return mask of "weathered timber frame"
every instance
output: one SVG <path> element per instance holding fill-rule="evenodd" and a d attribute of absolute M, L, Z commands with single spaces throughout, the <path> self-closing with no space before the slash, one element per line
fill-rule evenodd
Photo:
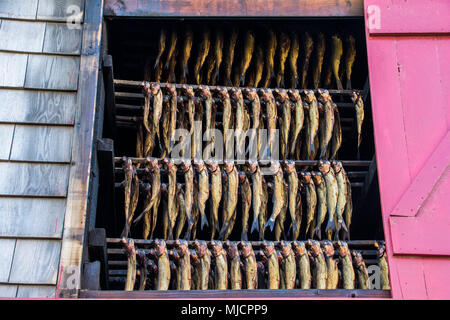
<path fill-rule="evenodd" d="M 92 161 L 94 141 L 94 130 L 98 88 L 98 80 L 100 65 L 100 48 L 102 31 L 103 5 L 103 0 L 86 0 L 85 7 L 85 22 L 83 26 L 82 47 L 79 80 L 79 86 L 72 153 L 72 158 L 66 210 L 63 233 L 57 292 L 56 297 L 77 297 L 81 285 L 82 263 L 86 241 L 89 186 L 91 177 Z"/>

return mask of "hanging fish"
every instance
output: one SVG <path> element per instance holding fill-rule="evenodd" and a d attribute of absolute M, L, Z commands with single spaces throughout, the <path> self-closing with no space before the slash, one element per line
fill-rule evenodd
<path fill-rule="evenodd" d="M 347 197 L 347 176 L 345 171 L 340 161 L 332 161 L 332 165 L 335 175 L 338 187 L 338 196 L 336 209 L 337 227 L 335 237 L 338 238 L 339 232 L 342 228 L 346 234 L 348 233 L 348 229 L 344 222 L 343 215 L 345 208 Z"/>
<path fill-rule="evenodd" d="M 197 199 L 197 205 L 199 209 L 201 218 L 201 224 L 200 228 L 203 230 L 204 225 L 209 226 L 205 210 L 206 203 L 209 198 L 209 180 L 208 171 L 202 160 L 199 160 L 195 163 L 198 174 L 198 185 L 199 191 Z"/>
<path fill-rule="evenodd" d="M 291 47 L 289 53 L 288 59 L 290 72 L 290 88 L 294 89 L 297 88 L 298 82 L 298 73 L 297 64 L 299 53 L 300 45 L 299 41 L 298 36 L 295 32 L 292 32 L 291 37 Z"/>
<path fill-rule="evenodd" d="M 319 240 L 321 239 L 321 227 L 325 219 L 327 211 L 327 192 L 325 180 L 320 172 L 312 172 L 312 177 L 316 187 L 317 201 L 317 209 L 316 222 L 315 226 L 314 233 Z"/>
<path fill-rule="evenodd" d="M 206 27 L 202 35 L 202 40 L 199 45 L 197 60 L 196 60 L 194 68 L 194 77 L 196 84 L 200 84 L 200 71 L 204 63 L 206 58 L 208 55 L 210 47 L 210 30 Z"/>
<path fill-rule="evenodd" d="M 217 163 L 214 161 L 209 164 L 210 175 L 211 177 L 211 191 L 210 189 L 211 197 L 210 196 L 211 203 L 211 207 L 210 205 L 211 211 L 210 215 L 211 227 L 211 240 L 214 239 L 216 231 L 218 232 L 220 231 L 218 214 L 220 204 L 222 197 L 222 174 L 220 168 Z"/>
<path fill-rule="evenodd" d="M 137 269 L 136 252 L 133 239 L 126 239 L 124 238 L 126 237 L 122 238 L 122 246 L 127 256 L 127 273 L 125 287 L 125 291 L 133 291 L 134 289 L 136 278 Z"/>
<path fill-rule="evenodd" d="M 288 57 L 291 45 L 291 41 L 289 37 L 285 33 L 281 32 L 279 36 L 279 53 L 278 55 L 279 59 L 278 70 L 276 76 L 276 87 L 278 88 L 283 87 L 284 89 L 285 85 L 284 77 L 285 71 L 285 64 L 286 60 Z"/>
<path fill-rule="evenodd" d="M 339 257 L 341 269 L 341 273 L 342 283 L 343 289 L 355 289 L 355 273 L 353 267 L 352 260 L 349 248 L 347 243 L 342 241 L 338 241 L 336 245 L 338 250 Z"/>
<path fill-rule="evenodd" d="M 334 171 L 331 166 L 329 161 L 319 161 L 319 169 L 323 176 L 325 180 L 327 192 L 328 219 L 327 225 L 325 231 L 329 241 L 332 237 L 332 233 L 336 231 L 335 220 L 336 208 L 337 204 L 338 194 L 338 186 Z"/>
<path fill-rule="evenodd" d="M 386 249 L 384 244 L 376 242 L 375 246 L 377 249 L 378 266 L 380 267 L 381 271 L 381 289 L 384 290 L 391 290 L 390 283 L 388 269 L 388 265 L 386 255 Z"/>
<path fill-rule="evenodd" d="M 352 96 L 351 98 L 354 104 L 355 108 L 357 124 L 357 135 L 358 133 L 357 146 L 359 150 L 359 148 L 361 143 L 362 131 L 362 126 L 364 119 L 364 105 L 363 100 L 360 94 L 353 92 Z"/>
<path fill-rule="evenodd" d="M 242 223 L 242 227 L 241 240 L 248 241 L 248 228 L 249 214 L 252 203 L 252 190 L 249 182 L 247 178 L 245 173 L 239 174 L 240 186 L 239 190 L 241 201 Z"/>
<path fill-rule="evenodd" d="M 308 240 L 309 251 L 311 255 L 312 283 L 312 287 L 316 289 L 327 289 L 327 277 L 328 279 L 327 267 L 324 255 L 319 242 L 314 240 Z"/>
<path fill-rule="evenodd" d="M 330 159 L 335 159 L 340 148 L 342 144 L 342 131 L 339 112 L 336 104 L 334 103 L 332 104 L 334 111 L 334 116 L 335 118 L 333 130 L 331 145 Z"/>
<path fill-rule="evenodd" d="M 285 200 L 284 193 L 284 183 L 283 172 L 279 162 L 272 162 L 272 166 L 274 174 L 274 191 L 272 200 L 273 204 L 273 209 L 272 214 L 264 227 L 269 226 L 272 232 L 276 219 L 280 213 L 284 205 Z"/>
<path fill-rule="evenodd" d="M 289 96 L 294 105 L 294 109 L 291 134 L 290 151 L 290 156 L 295 158 L 295 155 L 297 147 L 297 143 L 299 136 L 304 124 L 304 110 L 302 100 L 300 94 L 298 90 L 288 90 Z"/>
<path fill-rule="evenodd" d="M 156 290 L 168 290 L 170 282 L 171 274 L 169 256 L 166 245 L 166 243 L 164 240 L 156 239 L 154 242 L 156 256 L 157 258 L 157 271 L 158 273 L 156 283 Z"/>
<path fill-rule="evenodd" d="M 297 272 L 295 255 L 290 244 L 282 240 L 280 244 L 281 250 L 280 250 L 282 257 L 282 261 L 280 265 L 280 272 L 281 270 L 283 275 L 281 278 L 282 286 L 286 289 L 294 289 L 296 282 L 296 270 Z"/>
<path fill-rule="evenodd" d="M 345 62 L 346 84 L 346 89 L 351 91 L 352 87 L 351 82 L 352 68 L 356 57 L 356 51 L 355 40 L 354 36 L 350 35 L 348 35 L 345 42 L 346 44 Z"/>
<path fill-rule="evenodd" d="M 318 103 L 313 90 L 306 90 L 305 93 L 306 94 L 305 101 L 309 104 L 308 113 L 308 136 L 309 140 L 307 142 L 310 153 L 315 153 L 315 143 L 314 141 L 316 137 L 318 132 L 319 122 L 319 116 Z M 313 159 L 313 158 L 309 153 L 309 159 Z"/>
<path fill-rule="evenodd" d="M 240 71 L 240 84 L 243 85 L 245 84 L 245 75 L 248 68 L 252 59 L 254 49 L 255 41 L 255 36 L 252 30 L 247 30 L 246 34 L 245 35 L 244 44 L 243 59 L 241 60 Z"/>
<path fill-rule="evenodd" d="M 358 284 L 358 289 L 370 289 L 369 282 L 369 277 L 367 268 L 360 251 L 352 251 L 353 260 L 353 264 L 356 271 L 357 282 Z"/>
<path fill-rule="evenodd" d="M 298 230 L 299 226 L 297 224 L 297 220 L 296 216 L 297 212 L 297 197 L 299 189 L 299 182 L 297 173 L 295 169 L 295 162 L 290 160 L 286 162 L 286 167 L 285 171 L 288 176 L 288 206 L 290 215 L 292 222 L 292 228 L 294 235 Z"/>
<path fill-rule="evenodd" d="M 226 240 L 233 228 L 236 217 L 236 208 L 238 200 L 238 174 L 235 165 L 231 160 L 230 162 L 226 161 L 225 164 L 226 180 L 225 187 L 226 197 L 224 203 L 223 225 L 219 234 L 219 239 Z"/>
<path fill-rule="evenodd" d="M 161 29 L 160 34 L 158 45 L 159 45 L 158 52 L 155 62 L 154 68 L 157 69 L 158 65 L 160 64 L 160 60 L 164 52 L 166 43 L 166 31 L 165 29 Z"/>
<path fill-rule="evenodd" d="M 233 28 L 230 34 L 230 35 L 229 39 L 225 48 L 226 50 L 226 54 L 225 54 L 223 63 L 224 65 L 224 79 L 223 84 L 227 86 L 232 86 L 231 79 L 232 66 L 233 64 L 235 47 L 237 42 L 238 36 L 238 29 L 234 28 Z"/>
<path fill-rule="evenodd" d="M 171 32 L 170 41 L 170 45 L 168 49 L 167 57 L 166 58 L 166 62 L 164 66 L 164 69 L 167 70 L 169 69 L 170 62 L 175 51 L 177 43 L 178 37 L 176 30 L 177 29 L 173 29 Z"/>
<path fill-rule="evenodd" d="M 213 85 L 217 85 L 215 84 L 219 82 L 220 68 L 222 63 L 223 53 L 224 37 L 223 30 L 219 28 L 216 32 L 215 43 L 214 47 L 215 61 L 215 65 L 214 72 L 211 83 Z"/>
<path fill-rule="evenodd" d="M 326 42 L 324 34 L 320 32 L 317 38 L 317 42 L 315 54 L 316 59 L 315 60 L 315 64 L 313 69 L 313 73 L 312 77 L 313 81 L 313 88 L 318 90 L 322 71 L 323 62 L 325 54 Z"/>
<path fill-rule="evenodd" d="M 267 259 L 266 265 L 266 269 L 268 274 L 268 289 L 280 289 L 280 272 L 278 258 L 276 250 L 275 250 L 273 242 L 263 241 L 264 254 Z"/>
<path fill-rule="evenodd" d="M 308 252 L 305 246 L 305 243 L 301 241 L 293 241 L 292 244 L 296 260 L 297 274 L 297 287 L 301 289 L 311 289 L 311 269 L 309 257 Z"/>
<path fill-rule="evenodd" d="M 264 53 L 263 48 L 259 45 L 258 44 L 256 48 L 254 54 L 255 56 L 253 60 L 253 71 L 251 74 L 251 80 L 249 80 L 248 85 L 250 87 L 258 87 L 261 81 L 264 69 Z"/>
<path fill-rule="evenodd" d="M 264 63 L 265 71 L 265 79 L 263 80 L 262 87 L 269 87 L 272 79 L 275 77 L 274 64 L 274 60 L 277 47 L 277 40 L 275 32 L 273 30 L 269 30 L 268 32 L 266 46 L 265 65 Z"/>
<path fill-rule="evenodd" d="M 245 289 L 258 289 L 258 270 L 256 258 L 251 243 L 246 241 L 242 241 L 238 244 L 241 248 L 242 259 L 244 268 L 244 279 Z"/>
<path fill-rule="evenodd" d="M 184 172 L 185 188 L 185 193 L 184 191 L 185 199 L 186 214 L 188 225 L 188 227 L 184 238 L 187 240 L 190 239 L 191 234 L 194 223 L 193 213 L 194 197 L 194 172 L 190 161 L 183 161 L 182 168 Z"/>
<path fill-rule="evenodd" d="M 191 54 L 191 53 L 193 42 L 194 35 L 190 27 L 187 27 L 184 32 L 184 42 L 183 44 L 182 55 L 180 63 L 180 69 L 182 73 L 180 80 L 181 83 L 185 83 L 187 81 L 188 71 L 188 64 Z"/>
<path fill-rule="evenodd" d="M 289 138 L 291 119 L 291 106 L 290 102 L 289 97 L 286 91 L 281 91 L 277 89 L 275 92 L 278 94 L 279 102 L 281 105 L 282 115 L 279 119 L 279 126 L 281 133 L 281 156 L 283 160 L 287 160 L 289 149 Z"/>
<path fill-rule="evenodd" d="M 324 124 L 323 137 L 323 141 L 321 145 L 320 158 L 324 159 L 327 151 L 329 147 L 329 144 L 332 138 L 333 131 L 335 119 L 335 114 L 332 103 L 331 97 L 329 94 L 328 90 L 319 89 L 318 92 L 320 96 L 320 100 L 323 106 L 324 114 L 323 118 Z"/>
<path fill-rule="evenodd" d="M 332 38 L 332 56 L 331 58 L 333 70 L 333 75 L 334 75 L 338 90 L 343 90 L 343 87 L 341 81 L 339 77 L 339 70 L 341 58 L 343 54 L 343 52 L 342 41 L 338 35 L 333 35 Z"/>
<path fill-rule="evenodd" d="M 211 244 L 211 252 L 213 257 L 214 267 L 213 273 L 214 277 L 214 289 L 219 290 L 224 290 L 228 289 L 228 269 L 227 256 L 226 252 L 223 248 L 221 241 L 212 240 L 210 246 Z"/>
<path fill-rule="evenodd" d="M 172 159 L 169 160 L 165 159 L 166 166 L 168 171 L 168 179 L 169 181 L 167 189 L 168 197 L 167 197 L 169 225 L 168 223 L 168 239 L 171 240 L 173 239 L 173 230 L 176 219 L 177 212 L 176 207 L 176 191 L 177 177 L 176 179 L 177 171 L 177 167 Z"/>
<path fill-rule="evenodd" d="M 314 42 L 311 36 L 308 32 L 305 32 L 302 36 L 302 62 L 301 67 L 302 65 L 301 72 L 301 88 L 305 89 L 306 87 L 307 89 L 307 76 L 310 62 L 310 58 L 312 54 L 314 45 Z"/>

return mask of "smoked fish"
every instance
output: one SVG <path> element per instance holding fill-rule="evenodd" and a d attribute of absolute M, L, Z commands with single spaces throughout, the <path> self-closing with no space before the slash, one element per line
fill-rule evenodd
<path fill-rule="evenodd" d="M 312 265 L 311 264 L 312 272 L 312 287 L 316 289 L 327 289 L 327 282 L 328 276 L 327 267 L 324 255 L 319 242 L 314 240 L 308 240 L 308 244 L 310 248 L 309 251 L 311 255 L 311 259 Z"/>
<path fill-rule="evenodd" d="M 341 268 L 342 282 L 344 289 L 354 289 L 355 285 L 355 275 L 352 263 L 352 260 L 349 248 L 347 243 L 342 241 L 338 241 L 337 244 L 338 251 Z"/>
<path fill-rule="evenodd" d="M 224 290 L 228 289 L 228 271 L 227 256 L 226 252 L 223 248 L 222 241 L 212 240 L 210 246 L 211 244 L 211 252 L 213 257 L 214 265 L 213 276 L 214 274 L 214 289 L 219 290 Z"/>
<path fill-rule="evenodd" d="M 278 69 L 276 76 L 276 87 L 278 88 L 283 87 L 284 89 L 285 85 L 285 64 L 289 54 L 291 46 L 291 41 L 290 37 L 283 32 L 282 31 L 279 35 L 278 39 L 279 43 L 279 51 L 278 56 L 279 60 Z"/>
<path fill-rule="evenodd" d="M 245 35 L 244 44 L 243 59 L 241 60 L 240 71 L 240 84 L 243 85 L 245 84 L 245 75 L 252 59 L 255 43 L 255 36 L 253 31 L 248 29 Z"/>
<path fill-rule="evenodd" d="M 294 289 L 296 282 L 296 271 L 297 271 L 295 255 L 290 244 L 282 240 L 280 244 L 281 250 L 280 250 L 282 257 L 282 261 L 280 265 L 280 271 L 282 271 L 283 277 L 281 277 L 282 286 L 286 289 Z"/>
<path fill-rule="evenodd" d="M 319 240 L 321 240 L 321 227 L 325 219 L 327 211 L 327 191 L 326 184 L 325 180 L 320 172 L 312 172 L 312 177 L 315 184 L 317 197 L 317 208 L 316 223 L 314 233 Z"/>
<path fill-rule="evenodd" d="M 367 268 L 360 251 L 352 251 L 353 261 L 354 267 L 356 271 L 357 283 L 358 289 L 370 289 L 369 284 L 369 277 Z"/>
<path fill-rule="evenodd" d="M 294 89 L 297 87 L 298 83 L 298 73 L 297 64 L 299 53 L 300 48 L 300 44 L 298 36 L 295 32 L 291 32 L 291 47 L 289 51 L 288 62 L 289 62 L 290 76 L 290 88 Z"/>
<path fill-rule="evenodd" d="M 276 219 L 280 213 L 283 207 L 285 202 L 284 191 L 284 183 L 283 172 L 279 162 L 272 162 L 272 167 L 274 171 L 274 191 L 272 199 L 273 207 L 272 214 L 264 227 L 265 229 L 269 225 L 271 232 L 275 224 Z"/>
<path fill-rule="evenodd" d="M 244 271 L 244 289 L 258 289 L 258 268 L 256 258 L 251 243 L 246 241 L 241 241 L 239 244 L 241 248 L 242 259 L 243 263 Z"/>
<path fill-rule="evenodd" d="M 264 254 L 267 260 L 265 268 L 268 274 L 268 284 L 267 289 L 280 289 L 280 271 L 278 257 L 273 242 L 263 241 Z"/>
<path fill-rule="evenodd" d="M 211 224 L 211 240 L 213 240 L 215 236 L 215 233 L 220 231 L 219 222 L 219 208 L 222 197 L 222 174 L 220 168 L 216 162 L 213 162 L 209 164 L 210 175 L 211 177 L 211 188 L 210 192 L 211 196 L 210 195 L 211 204 L 210 208 L 211 208 L 210 218 Z"/>
<path fill-rule="evenodd" d="M 337 35 L 333 35 L 332 38 L 332 58 L 331 56 L 333 75 L 334 75 L 338 91 L 339 90 L 343 90 L 342 82 L 341 81 L 339 75 L 340 62 L 343 54 L 343 47 L 341 38 Z"/>
<path fill-rule="evenodd" d="M 248 241 L 248 230 L 249 216 L 250 210 L 252 203 L 252 189 L 245 173 L 239 174 L 240 186 L 239 190 L 241 201 L 241 209 L 242 219 L 241 217 L 242 227 L 241 240 Z"/>
<path fill-rule="evenodd" d="M 237 28 L 233 28 L 230 33 L 230 35 L 225 48 L 226 49 L 224 57 L 223 65 L 224 69 L 224 74 L 223 85 L 228 86 L 232 86 L 231 79 L 232 66 L 233 64 L 235 47 L 237 42 L 238 36 L 238 30 Z"/>
<path fill-rule="evenodd" d="M 157 259 L 157 271 L 158 273 L 156 283 L 156 290 L 168 290 L 170 282 L 171 274 L 169 256 L 166 245 L 166 243 L 164 240 L 156 239 L 154 242 L 156 255 Z"/>
<path fill-rule="evenodd" d="M 337 204 L 338 194 L 338 184 L 333 170 L 329 161 L 322 161 L 322 159 L 319 163 L 319 169 L 323 176 L 325 180 L 327 192 L 328 221 L 325 231 L 329 240 L 332 240 L 332 235 L 334 231 L 335 233 L 336 228 L 335 223 L 335 217 Z"/>
<path fill-rule="evenodd" d="M 324 34 L 320 32 L 317 37 L 316 45 L 315 50 L 315 64 L 313 70 L 312 80 L 314 89 L 318 89 L 319 87 L 320 80 L 321 76 L 324 57 L 325 56 L 326 42 Z"/>
<path fill-rule="evenodd" d="M 301 73 L 301 88 L 303 89 L 307 88 L 307 78 L 310 61 L 314 46 L 314 42 L 312 37 L 311 36 L 308 32 L 305 32 L 302 36 L 302 54 Z"/>
<path fill-rule="evenodd" d="M 198 54 L 195 64 L 194 69 L 194 77 L 196 85 L 200 84 L 200 71 L 208 55 L 210 48 L 210 30 L 206 27 L 202 35 L 202 39 L 199 45 Z"/>
<path fill-rule="evenodd" d="M 265 66 L 265 77 L 262 83 L 262 87 L 266 88 L 270 86 L 271 82 L 271 81 L 275 76 L 274 66 L 274 62 L 277 46 L 277 38 L 275 33 L 273 30 L 269 30 L 267 35 L 266 50 L 264 68 Z"/>
<path fill-rule="evenodd" d="M 194 35 L 191 28 L 187 27 L 184 32 L 184 40 L 180 64 L 181 75 L 180 80 L 181 83 L 185 83 L 187 82 L 188 70 L 188 64 L 191 54 L 191 52 L 193 44 Z"/>
<path fill-rule="evenodd" d="M 297 287 L 301 289 L 311 289 L 311 269 L 309 255 L 304 242 L 300 241 L 293 241 L 292 244 L 296 260 L 297 274 Z"/>
<path fill-rule="evenodd" d="M 338 287 L 339 278 L 338 261 L 333 258 L 335 251 L 332 242 L 331 242 L 327 240 L 323 242 L 322 243 L 322 250 L 324 254 L 326 262 L 327 268 L 327 289 L 337 289 Z"/>
<path fill-rule="evenodd" d="M 351 80 L 352 70 L 353 66 L 356 56 L 356 50 L 355 39 L 353 35 L 348 35 L 346 38 L 345 43 L 346 45 L 345 62 L 346 86 L 347 91 L 352 89 Z"/>

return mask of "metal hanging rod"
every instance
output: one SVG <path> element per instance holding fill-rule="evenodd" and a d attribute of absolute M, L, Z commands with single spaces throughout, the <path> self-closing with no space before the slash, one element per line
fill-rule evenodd
<path fill-rule="evenodd" d="M 273 91 L 278 90 L 282 91 L 285 90 L 290 90 L 285 88 L 262 88 L 240 87 L 217 86 L 199 85 L 182 84 L 170 83 L 161 83 L 142 81 L 122 80 L 118 79 L 114 79 L 114 84 L 118 86 L 130 87 L 137 88 L 143 88 L 147 84 L 153 84 L 151 83 L 157 84 L 161 87 L 166 88 L 164 87 L 172 86 L 178 89 L 182 89 L 183 86 L 190 87 L 194 89 L 198 89 L 202 87 L 210 88 L 208 89 L 212 90 L 221 89 L 226 89 L 228 90 L 237 88 L 238 89 L 256 89 L 261 90 L 268 89 Z M 337 94 L 352 95 L 354 91 L 355 93 L 360 93 L 362 90 L 343 90 L 327 89 L 330 94 Z M 295 89 L 302 93 L 306 90 L 310 89 Z M 319 91 L 316 89 L 311 89 L 315 92 Z"/>
<path fill-rule="evenodd" d="M 340 162 L 345 166 L 369 166 L 372 161 L 356 160 L 341 160 Z M 318 165 L 320 160 L 290 160 L 298 166 L 313 166 Z M 134 163 L 146 163 L 148 158 L 143 158 L 127 157 L 129 159 Z M 268 160 L 257 160 L 259 164 L 269 164 L 274 161 Z M 123 157 L 115 157 L 114 159 L 115 163 L 123 163 Z M 249 163 L 249 160 L 230 160 L 228 161 L 239 162 Z M 174 160 L 189 161 L 192 163 L 193 159 L 171 159 Z M 160 163 L 165 159 L 157 158 Z M 280 162 L 281 164 L 285 160 L 279 160 L 274 162 Z M 155 158 L 150 158 L 153 159 Z"/>

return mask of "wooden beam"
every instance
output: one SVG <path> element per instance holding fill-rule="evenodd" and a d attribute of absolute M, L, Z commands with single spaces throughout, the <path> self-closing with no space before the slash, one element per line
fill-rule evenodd
<path fill-rule="evenodd" d="M 109 289 L 109 281 L 108 277 L 109 271 L 108 267 L 107 246 L 106 237 L 106 233 L 105 229 L 98 228 L 89 232 L 88 240 L 89 256 L 90 261 L 99 261 L 101 268 L 100 281 L 100 285 L 102 289 Z"/>
<path fill-rule="evenodd" d="M 92 290 L 100 290 L 101 263 L 99 261 L 95 261 L 93 262 L 84 264 L 83 281 L 83 286 L 81 286 L 85 289 Z"/>
<path fill-rule="evenodd" d="M 363 17 L 364 13 L 363 8 L 363 0 L 316 0 L 312 1 L 304 0 L 222 0 L 213 1 L 193 0 L 180 1 L 173 0 L 105 0 L 105 16 L 110 17 L 223 17 L 267 17 L 271 16 L 282 17 L 293 17 L 297 16 L 306 17 L 315 17 L 319 16 L 334 17 Z"/>
<path fill-rule="evenodd" d="M 103 72 L 105 87 L 105 109 L 103 133 L 103 137 L 108 138 L 115 139 L 116 131 L 115 123 L 116 117 L 114 81 L 113 61 L 111 55 L 106 55 L 103 59 Z"/>
<path fill-rule="evenodd" d="M 81 284 L 81 271 L 83 251 L 85 244 L 86 229 L 85 228 L 88 205 L 89 182 L 91 175 L 93 143 L 98 82 L 98 74 L 100 67 L 100 48 L 103 11 L 103 0 L 87 0 L 85 4 L 85 22 L 83 26 L 83 33 L 78 92 L 78 109 L 75 124 L 74 138 L 72 150 L 72 160 L 73 164 L 71 168 L 63 235 L 59 273 L 57 297 L 77 297 Z"/>

